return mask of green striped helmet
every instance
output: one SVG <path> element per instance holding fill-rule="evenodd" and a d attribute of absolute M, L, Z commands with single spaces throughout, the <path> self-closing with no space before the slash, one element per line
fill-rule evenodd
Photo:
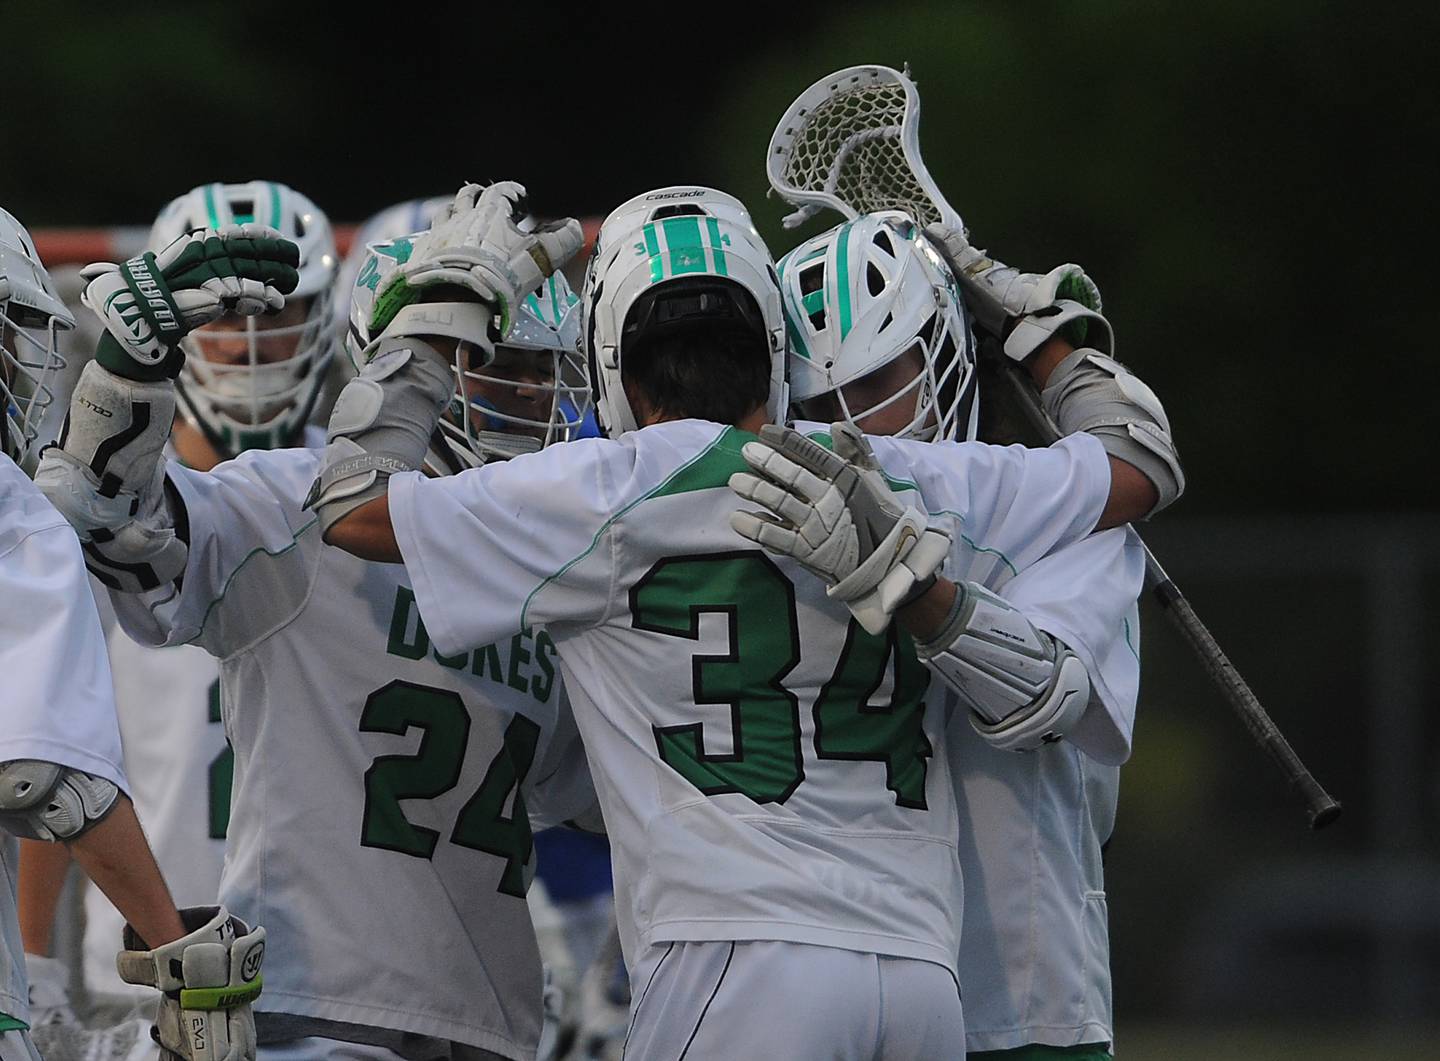
<path fill-rule="evenodd" d="M 897 414 L 884 418 L 897 426 L 884 432 L 924 440 L 973 440 L 977 421 L 975 354 L 973 332 L 953 274 L 906 213 L 887 211 L 862 216 L 810 239 L 781 258 L 778 268 L 790 348 L 791 394 L 801 419 L 847 420 L 873 433 L 882 430 L 875 421 L 861 423 L 893 405 Z M 898 364 L 887 372 L 881 370 L 905 357 L 913 366 Z"/>
<path fill-rule="evenodd" d="M 248 448 L 267 449 L 295 445 L 318 396 L 336 343 L 332 302 L 339 263 L 330 222 L 309 198 L 278 182 L 258 180 L 245 183 L 200 185 L 171 202 L 159 213 L 150 233 L 149 248 L 157 250 L 189 230 L 255 222 L 273 228 L 300 247 L 300 279 L 296 290 L 287 297 L 287 310 L 278 318 L 259 317 L 223 321 L 197 330 L 181 341 L 187 359 L 177 382 L 177 396 L 185 419 L 202 432 L 222 456 L 233 456 Z"/>
<path fill-rule="evenodd" d="M 603 430 L 612 438 L 639 427 L 620 380 L 625 344 L 634 344 L 639 330 L 651 326 L 661 316 L 651 312 L 659 299 L 683 298 L 687 292 L 697 292 L 690 324 L 707 315 L 762 333 L 772 359 L 767 407 L 773 422 L 783 422 L 787 401 L 784 326 L 773 259 L 742 204 L 733 197 L 713 189 L 688 185 L 660 189 L 635 197 L 612 212 L 603 223 L 586 276 L 582 329 L 597 413 Z"/>

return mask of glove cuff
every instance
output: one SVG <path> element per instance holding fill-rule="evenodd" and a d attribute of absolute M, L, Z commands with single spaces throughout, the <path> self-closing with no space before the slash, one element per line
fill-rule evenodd
<path fill-rule="evenodd" d="M 95 359 L 100 365 L 120 377 L 140 382 L 156 382 L 176 378 L 184 364 L 184 356 L 178 346 L 171 347 L 160 361 L 152 365 L 140 363 L 109 331 L 103 333 L 97 345 Z"/>

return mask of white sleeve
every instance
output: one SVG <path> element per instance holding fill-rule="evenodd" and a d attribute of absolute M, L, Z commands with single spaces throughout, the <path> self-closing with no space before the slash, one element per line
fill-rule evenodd
<path fill-rule="evenodd" d="M 1088 710 L 1067 737 L 1092 758 L 1105 765 L 1120 765 L 1129 757 L 1140 678 L 1138 597 L 1143 587 L 1145 569 L 1143 545 L 1128 525 L 1093 534 L 1036 562 L 1004 585 L 999 594 L 1024 613 L 1034 625 L 1062 641 L 1079 656 L 1090 677 L 1092 694 Z"/>
<path fill-rule="evenodd" d="M 320 551 L 315 515 L 300 508 L 319 460 L 315 450 L 250 451 L 204 474 L 171 461 L 166 474 L 184 504 L 176 522 L 188 533 L 189 553 L 181 582 L 144 594 L 110 593 L 110 598 L 123 629 L 140 644 L 169 645 L 197 642 L 222 659 L 249 646 L 290 619 L 306 600 Z"/>
<path fill-rule="evenodd" d="M 961 537 L 978 553 L 996 554 L 1016 574 L 1058 547 L 1079 540 L 1093 530 L 1107 502 L 1111 484 L 1108 457 L 1097 438 L 1082 434 L 1069 436 L 1044 449 L 974 443 L 930 443 L 874 436 L 868 438 L 882 466 L 898 488 L 913 484 L 931 515 L 947 514 L 957 520 Z"/>
<path fill-rule="evenodd" d="M 5 689 L 0 698 L 0 761 L 38 759 L 103 777 L 129 795 L 129 786 L 123 772 L 121 747 L 112 683 L 104 639 L 79 544 L 71 528 L 52 510 L 54 523 L 20 530 L 11 525 L 0 544 L 0 667 Z"/>
<path fill-rule="evenodd" d="M 537 831 L 580 819 L 588 820 L 598 816 L 598 799 L 588 765 L 585 749 L 576 726 L 568 697 L 562 689 L 555 729 L 549 741 L 544 760 L 535 764 L 528 785 L 527 808 L 532 830 Z"/>
<path fill-rule="evenodd" d="M 614 509 L 607 458 L 615 456 L 618 447 L 601 439 L 567 443 L 450 476 L 427 479 L 417 472 L 391 476 L 388 507 L 394 532 L 425 624 L 437 651 L 453 654 L 506 637 L 529 626 L 557 622 L 587 623 L 603 619 L 611 604 L 614 576 L 613 543 L 608 532 Z"/>

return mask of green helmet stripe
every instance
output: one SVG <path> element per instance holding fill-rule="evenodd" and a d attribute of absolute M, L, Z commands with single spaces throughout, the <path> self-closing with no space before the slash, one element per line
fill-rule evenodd
<path fill-rule="evenodd" d="M 842 227 L 837 237 L 837 254 L 836 281 L 839 307 L 840 327 L 840 338 L 842 342 L 852 327 L 848 269 L 848 236 L 854 222 L 849 222 Z"/>
<path fill-rule="evenodd" d="M 216 198 L 216 190 L 219 185 L 206 185 L 204 189 L 204 200 L 211 228 L 221 228 L 218 212 Z"/>
<path fill-rule="evenodd" d="M 790 341 L 792 353 L 807 361 L 812 359 L 795 322 L 795 309 L 792 297 L 784 282 L 785 273 L 790 260 L 790 255 L 785 255 L 777 264 L 777 273 L 782 294 L 782 313 Z"/>
<path fill-rule="evenodd" d="M 706 221 L 714 260 L 715 272 L 721 276 L 728 276 L 728 272 L 725 255 L 721 248 L 722 241 L 717 220 L 712 217 L 707 217 Z"/>
<path fill-rule="evenodd" d="M 817 290 L 803 296 L 802 301 L 804 309 L 807 314 L 811 314 L 824 309 L 824 294 L 823 290 Z"/>
<path fill-rule="evenodd" d="M 280 221 L 281 217 L 281 200 L 278 186 L 272 182 L 268 184 L 270 195 L 270 216 L 269 225 L 274 228 L 281 229 Z"/>
<path fill-rule="evenodd" d="M 650 278 L 652 283 L 660 281 L 664 274 L 662 261 L 655 226 L 653 223 L 643 226 L 643 236 L 646 250 L 650 260 Z"/>
<path fill-rule="evenodd" d="M 661 224 L 668 252 L 670 276 L 674 276 L 705 271 L 705 251 L 697 218 L 692 215 L 664 219 Z"/>
<path fill-rule="evenodd" d="M 549 295 L 555 324 L 560 325 L 562 318 L 561 309 L 556 281 L 554 273 L 548 278 L 549 290 Z"/>

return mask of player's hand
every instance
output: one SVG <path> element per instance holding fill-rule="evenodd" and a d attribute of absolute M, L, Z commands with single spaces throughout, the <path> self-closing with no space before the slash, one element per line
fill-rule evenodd
<path fill-rule="evenodd" d="M 99 316 L 107 329 L 96 356 L 105 367 L 128 378 L 146 380 L 173 378 L 183 361 L 176 345 L 187 333 L 230 312 L 248 315 L 277 312 L 298 283 L 299 248 L 266 226 L 247 224 L 195 231 L 175 239 L 158 253 L 146 252 L 121 263 L 93 263 L 80 272 L 89 282 L 82 296 L 83 303 Z"/>
<path fill-rule="evenodd" d="M 931 527 L 921 511 L 901 505 L 886 481 L 863 435 L 852 424 L 832 424 L 833 452 L 789 428 L 767 425 L 761 429 L 759 441 L 747 443 L 741 452 L 756 474 L 736 473 L 728 480 L 731 490 L 762 507 L 760 512 L 737 511 L 730 518 L 736 532 L 774 553 L 793 557 L 829 584 L 828 595 L 845 602 L 868 632 L 880 633 L 888 626 L 895 611 L 929 588 L 949 549 L 948 534 Z"/>
<path fill-rule="evenodd" d="M 470 183 L 461 188 L 454 201 L 433 222 L 430 230 L 416 240 L 409 259 L 397 267 L 377 293 L 370 323 L 371 336 L 379 335 L 402 307 L 420 299 L 424 287 L 451 285 L 466 288 L 495 311 L 499 337 L 508 337 L 517 305 L 547 277 L 577 253 L 584 244 L 580 222 L 570 217 L 523 231 L 519 224 L 527 217 L 526 190 L 517 182 L 500 182 L 486 187 Z"/>
<path fill-rule="evenodd" d="M 257 1044 L 251 1002 L 261 994 L 261 971 L 266 933 L 262 927 L 250 928 L 223 907 L 186 908 L 179 912 L 190 934 L 150 951 L 128 925 L 125 930 L 125 948 L 117 958 L 117 967 L 123 981 L 158 988 L 162 997 L 152 1036 L 161 1044 L 163 1061 L 253 1061 Z"/>
<path fill-rule="evenodd" d="M 1003 309 L 1008 325 L 1000 339 L 1008 338 L 1018 320 L 1037 315 L 1052 316 L 1062 301 L 1076 304 L 1081 313 L 1070 315 L 1064 326 L 1063 336 L 1077 348 L 1086 344 L 1087 338 L 1096 341 L 1090 334 L 1092 322 L 1102 313 L 1103 305 L 1100 290 L 1080 265 L 1070 263 L 1062 264 L 1046 273 L 1026 273 L 991 258 L 985 250 L 974 247 L 963 229 L 936 222 L 926 227 L 925 233 L 947 259 L 956 277 L 982 289 Z M 1006 343 L 1006 353 L 1022 361 L 1034 348 L 1028 344 Z M 983 324 L 987 315 L 977 314 Z M 1055 329 L 1046 328 L 1047 335 Z"/>

